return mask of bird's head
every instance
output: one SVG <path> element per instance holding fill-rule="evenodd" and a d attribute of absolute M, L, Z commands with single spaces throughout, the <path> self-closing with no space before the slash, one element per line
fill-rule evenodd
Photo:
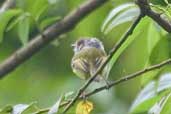
<path fill-rule="evenodd" d="M 96 38 L 88 38 L 90 39 L 86 38 L 82 38 L 78 40 L 73 44 L 72 45 L 74 52 L 76 53 L 82 50 L 83 49 L 88 48 L 92 48 L 93 47 L 99 49 L 104 50 L 104 47 L 101 41 Z"/>

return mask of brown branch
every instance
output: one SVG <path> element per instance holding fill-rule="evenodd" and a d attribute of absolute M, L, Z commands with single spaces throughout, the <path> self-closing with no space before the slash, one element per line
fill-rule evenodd
<path fill-rule="evenodd" d="M 111 59 L 113 56 L 122 45 L 132 33 L 137 25 L 144 16 L 143 12 L 142 14 L 141 12 L 140 14 L 137 19 L 136 19 L 132 25 L 125 34 L 119 41 L 111 50 L 108 55 L 108 56 L 107 60 L 103 63 L 93 76 L 80 88 L 76 95 L 64 110 L 63 114 L 67 112 L 75 103 L 85 89 L 91 84 L 98 74 L 102 73 L 101 72 L 107 64 Z"/>
<path fill-rule="evenodd" d="M 45 30 L 41 36 L 41 34 L 32 39 L 27 45 L 21 48 L 14 53 L 0 64 L 0 78 L 4 77 L 4 76 L 12 71 L 21 64 L 27 60 L 36 53 L 42 48 L 46 46 L 51 41 L 58 37 L 58 36 L 71 30 L 86 16 L 99 7 L 109 0 L 89 0 L 84 3 L 77 9 L 73 11 L 65 17 L 64 18 L 64 19 Z"/>
<path fill-rule="evenodd" d="M 40 35 L 39 35 L 34 38 L 31 38 L 34 40 L 32 40 L 24 47 L 18 50 L 13 54 L 5 60 L 0 65 L 0 78 L 4 77 L 7 74 L 12 71 L 17 67 L 36 53 L 43 47 L 45 46 L 51 41 L 55 38 L 56 38 L 60 35 L 69 31 L 75 27 L 75 25 L 79 23 L 83 18 L 94 10 L 99 7 L 107 1 L 109 0 L 90 0 L 82 5 L 76 10 L 72 12 L 68 15 L 62 20 L 60 22 L 53 25 L 43 32 L 43 35 Z M 169 23 L 161 18 L 158 14 L 152 11 L 146 4 L 142 5 L 144 2 L 141 1 L 147 1 L 145 0 L 138 0 L 138 2 L 137 3 L 144 12 L 146 14 L 151 17 L 157 22 L 166 30 L 169 32 L 171 31 L 170 27 L 171 28 Z M 8 0 L 3 4 L 5 5 L 2 5 L 5 9 L 11 7 L 10 3 L 11 4 L 13 0 Z M 42 36 L 43 36 L 45 37 L 43 38 Z M 7 4 L 8 2 L 8 6 Z M 146 8 L 143 8 L 144 7 Z"/>
<path fill-rule="evenodd" d="M 137 4 L 143 12 L 144 14 L 151 18 L 156 22 L 165 30 L 169 33 L 171 33 L 171 23 L 169 23 L 169 21 L 164 19 L 164 18 L 161 17 L 159 13 L 156 12 L 151 9 L 149 4 L 148 1 L 149 0 L 137 0 L 136 4 L 137 2 Z"/>
<path fill-rule="evenodd" d="M 0 13 L 1 13 L 14 6 L 15 4 L 15 0 L 6 0 L 2 5 L 0 9 Z"/>

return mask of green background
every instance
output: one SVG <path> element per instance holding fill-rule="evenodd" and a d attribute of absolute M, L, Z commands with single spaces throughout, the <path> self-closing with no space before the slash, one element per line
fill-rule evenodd
<path fill-rule="evenodd" d="M 128 28 L 131 23 L 127 23 L 116 27 L 107 35 L 103 34 L 100 29 L 110 10 L 123 3 L 134 2 L 130 0 L 113 0 L 101 7 L 96 10 L 88 16 L 83 19 L 72 31 L 64 35 L 60 36 L 61 38 L 60 42 L 56 41 L 52 44 L 47 45 L 46 47 L 42 49 L 23 64 L 16 68 L 16 70 L 8 74 L 7 76 L 0 80 L 0 107 L 3 107 L 8 104 L 21 104 L 19 103 L 28 104 L 37 100 L 38 106 L 42 108 L 49 107 L 54 104 L 61 95 L 66 93 L 70 91 L 75 91 L 86 81 L 78 79 L 72 71 L 70 66 L 70 62 L 73 55 L 71 44 L 77 39 L 83 36 L 96 37 L 103 41 L 105 48 L 107 52 L 109 51 Z M 130 108 L 131 104 L 142 87 L 140 81 L 140 77 L 121 84 L 115 87 L 92 96 L 89 100 L 93 100 L 94 105 L 96 114 L 126 114 Z M 148 33 L 142 29 L 137 38 L 136 37 L 133 41 L 119 57 L 113 67 L 110 74 L 109 79 L 111 80 L 115 80 L 121 77 L 134 72 L 143 68 L 148 58 L 147 40 L 144 36 Z M 0 62 L 2 62 L 9 56 L 18 49 L 23 46 L 18 37 L 15 28 L 9 32 L 5 32 L 5 35 L 0 45 Z M 64 16 L 68 14 L 73 8 L 78 8 L 79 4 L 83 2 L 83 0 L 61 0 L 56 6 L 52 8 L 52 12 L 48 11 L 48 15 L 59 15 Z M 25 8 L 24 5 L 32 5 L 34 0 L 28 0 L 28 4 L 23 4 L 22 0 L 18 0 L 17 5 L 21 7 Z M 30 39 L 38 33 L 33 26 L 29 35 Z M 93 84 L 90 88 L 95 88 L 98 84 Z M 74 113 L 74 107 L 71 113 Z"/>

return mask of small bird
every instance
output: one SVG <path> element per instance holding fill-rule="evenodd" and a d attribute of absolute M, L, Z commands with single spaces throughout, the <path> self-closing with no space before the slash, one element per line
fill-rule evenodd
<path fill-rule="evenodd" d="M 74 55 L 71 62 L 71 66 L 73 70 L 73 71 L 76 75 L 82 79 L 86 80 L 87 79 L 94 75 L 97 70 L 102 63 L 106 60 L 107 56 L 106 51 L 105 53 L 104 47 L 101 41 L 96 38 L 82 38 L 78 40 L 73 44 L 72 45 L 74 53 Z M 97 76 L 98 77 L 94 80 L 98 82 L 102 80 L 107 78 L 107 76 L 105 76 L 105 74 L 104 69 L 101 74 Z"/>

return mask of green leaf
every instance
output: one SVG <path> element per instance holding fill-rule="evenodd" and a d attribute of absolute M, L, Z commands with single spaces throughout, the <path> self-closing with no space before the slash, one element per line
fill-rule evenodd
<path fill-rule="evenodd" d="M 18 29 L 18 34 L 21 41 L 24 45 L 28 42 L 29 35 L 29 31 L 30 23 L 29 22 L 30 18 L 27 16 L 25 16 L 20 22 L 19 20 Z"/>
<path fill-rule="evenodd" d="M 141 104 L 144 106 L 146 106 L 146 102 L 145 104 L 146 100 L 148 102 L 152 102 L 153 101 L 153 97 L 154 98 L 156 94 L 156 89 L 155 91 L 156 87 L 155 89 L 156 82 L 154 81 L 151 82 L 144 87 L 140 92 L 139 94 L 133 103 L 131 108 L 131 112 L 133 113 L 140 112 L 144 112 L 144 108 L 142 108 L 144 107 L 140 108 Z M 148 110 L 150 108 L 148 105 Z M 151 104 L 151 107 L 153 104 L 155 103 Z M 151 98 L 152 100 L 152 101 L 150 100 Z M 147 112 L 147 109 L 146 110 Z"/>
<path fill-rule="evenodd" d="M 169 4 L 168 0 L 164 0 L 165 3 L 168 4 Z"/>
<path fill-rule="evenodd" d="M 105 31 L 105 29 L 109 24 L 112 20 L 114 18 L 122 11 L 123 11 L 131 7 L 135 7 L 135 4 L 133 3 L 126 3 L 128 4 L 124 4 L 119 6 L 115 8 L 111 11 L 110 12 L 104 22 L 101 28 L 101 31 Z"/>
<path fill-rule="evenodd" d="M 162 69 L 157 69 L 146 73 L 142 75 L 141 80 L 141 86 L 143 87 L 144 86 L 152 80 L 153 80 L 154 77 L 158 76 L 158 75 L 161 70 Z M 146 65 L 147 67 L 151 65 Z"/>
<path fill-rule="evenodd" d="M 147 30 L 148 28 L 147 39 L 148 47 L 148 51 L 149 55 L 150 55 L 152 51 L 155 46 L 159 41 L 161 38 L 160 31 L 156 29 L 158 28 L 156 27 L 154 22 L 151 22 L 148 27 Z"/>
<path fill-rule="evenodd" d="M 48 0 L 35 0 L 30 9 L 29 10 L 29 11 L 34 19 L 37 21 L 38 21 L 40 17 L 48 8 L 49 7 Z"/>
<path fill-rule="evenodd" d="M 171 107 L 171 93 L 166 97 L 164 106 L 163 106 L 160 114 L 171 114 L 171 110 L 170 105 Z"/>
<path fill-rule="evenodd" d="M 152 52 L 154 48 L 161 38 L 160 32 L 157 28 L 153 22 L 151 22 L 147 28 L 146 26 L 147 30 L 147 37 L 146 35 L 147 40 L 147 44 L 148 48 L 147 46 L 148 51 L 148 55 L 146 56 L 150 57 Z M 160 70 L 156 69 L 158 70 L 156 70 L 143 74 L 141 80 L 141 84 L 142 86 L 146 85 L 150 80 L 151 82 L 151 79 L 157 75 Z M 147 62 L 145 66 L 146 67 L 151 66 L 150 62 L 149 61 L 148 59 Z"/>
<path fill-rule="evenodd" d="M 150 56 L 149 61 L 151 65 L 157 64 L 169 58 L 171 56 L 169 54 L 170 50 L 169 45 L 171 45 L 171 42 L 168 38 L 164 37 L 160 39 L 153 49 Z"/>
<path fill-rule="evenodd" d="M 156 5 L 166 6 L 167 5 L 164 0 L 150 0 L 150 2 Z"/>
<path fill-rule="evenodd" d="M 2 42 L 4 34 L 5 29 L 10 20 L 15 16 L 21 13 L 21 10 L 10 10 L 6 11 L 2 13 L 0 13 L 0 42 Z"/>
<path fill-rule="evenodd" d="M 171 114 L 166 112 L 168 111 L 164 110 L 163 109 L 163 108 L 171 95 L 171 93 L 167 94 L 169 95 L 164 96 L 160 99 L 161 100 L 157 102 L 149 111 L 150 114 L 158 114 L 156 113 L 161 114 Z M 163 111 L 162 113 L 160 112 Z M 169 106 L 171 106 L 170 104 Z M 170 109 L 170 111 L 171 111 L 171 110 Z"/>
<path fill-rule="evenodd" d="M 22 114 L 30 114 L 37 111 L 38 109 L 38 108 L 35 104 L 38 102 L 33 102 L 31 103 L 30 103 L 26 109 L 22 111 Z"/>
<path fill-rule="evenodd" d="M 13 105 L 13 109 L 12 114 L 23 114 L 21 113 L 29 107 L 29 105 L 25 104 L 18 104 L 14 106 Z"/>
<path fill-rule="evenodd" d="M 105 34 L 109 33 L 112 29 L 121 24 L 126 22 L 133 21 L 138 17 L 139 13 L 140 13 L 139 8 L 133 8 L 135 7 L 131 8 L 130 8 L 119 14 L 112 20 L 106 28 L 105 32 L 104 30 L 104 34 Z"/>
<path fill-rule="evenodd" d="M 10 31 L 12 29 L 21 21 L 27 16 L 29 17 L 31 15 L 27 12 L 28 13 L 24 12 L 18 16 L 15 20 L 10 23 L 9 24 L 6 29 L 6 31 Z"/>
<path fill-rule="evenodd" d="M 3 109 L 0 109 L 0 114 L 2 114 L 11 113 L 13 109 L 14 108 L 10 105 L 5 106 Z"/>
<path fill-rule="evenodd" d="M 142 23 L 139 23 L 134 32 L 135 33 L 130 36 L 129 37 L 119 49 L 116 53 L 112 58 L 108 64 L 107 67 L 108 65 L 107 71 L 105 71 L 109 73 L 112 67 L 115 63 L 116 61 L 126 48 L 130 45 L 131 45 L 131 44 L 136 38 L 145 37 L 146 37 L 146 32 L 145 34 L 146 30 L 143 28 L 147 27 L 150 22 L 149 19 L 145 18 L 143 18 L 145 19 L 140 22 Z"/>
<path fill-rule="evenodd" d="M 49 114 L 57 114 L 60 104 L 62 100 L 62 95 L 57 101 L 50 109 L 48 113 Z"/>
<path fill-rule="evenodd" d="M 32 108 L 36 102 L 34 102 L 30 104 L 18 104 L 12 107 L 12 114 L 24 114 L 24 112 L 25 112 Z"/>
<path fill-rule="evenodd" d="M 157 64 L 171 57 L 171 53 L 170 49 L 171 47 L 170 43 L 171 45 L 170 35 L 168 35 L 165 31 L 155 24 L 154 23 L 150 23 L 150 27 L 149 25 L 148 30 L 147 40 L 148 46 L 149 60 L 147 62 L 145 67 L 151 66 L 152 65 Z M 162 67 L 164 68 L 154 70 L 150 72 L 143 74 L 142 78 L 141 79 L 141 85 L 143 86 L 147 84 L 149 82 L 154 78 L 158 78 L 158 77 L 161 71 L 162 73 L 166 68 L 167 67 Z"/>
<path fill-rule="evenodd" d="M 41 15 L 48 9 L 48 5 L 44 5 L 41 10 L 37 11 L 35 18 L 36 21 L 38 21 Z"/>
<path fill-rule="evenodd" d="M 144 112 L 147 112 L 151 107 L 152 106 L 156 103 L 156 101 L 160 100 L 161 97 L 160 96 L 157 96 L 150 98 L 144 101 L 135 108 L 131 113 L 132 114 L 136 114 Z"/>
<path fill-rule="evenodd" d="M 19 22 L 20 20 L 20 16 L 13 21 L 7 26 L 6 31 L 7 32 L 14 28 Z"/>
<path fill-rule="evenodd" d="M 56 17 L 50 17 L 47 19 L 43 20 L 40 24 L 40 29 L 42 30 L 46 28 L 48 26 L 49 26 L 55 22 L 56 22 L 60 19 L 62 18 L 58 16 Z"/>
<path fill-rule="evenodd" d="M 162 77 L 158 80 L 160 81 L 152 81 L 148 84 L 142 89 L 137 97 L 133 103 L 131 107 L 131 111 L 130 109 L 131 114 L 140 113 L 141 111 L 141 113 L 145 111 L 145 109 L 144 111 L 145 108 L 147 113 L 151 108 L 156 103 L 161 99 L 158 99 L 162 97 L 166 94 L 164 93 L 168 93 L 167 89 L 168 90 L 170 90 L 171 86 L 171 73 L 167 73 L 160 76 Z M 163 91 L 163 94 L 158 94 L 161 93 L 162 93 Z"/>

